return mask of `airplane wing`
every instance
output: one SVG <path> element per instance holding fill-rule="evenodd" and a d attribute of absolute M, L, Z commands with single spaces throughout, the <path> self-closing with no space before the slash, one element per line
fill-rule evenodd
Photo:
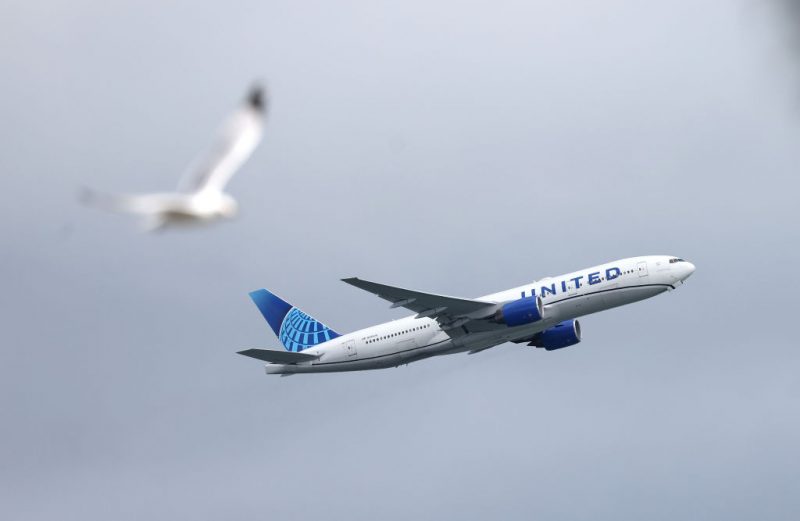
<path fill-rule="evenodd" d="M 498 308 L 498 303 L 426 293 L 372 282 L 353 277 L 341 280 L 347 283 L 371 293 L 392 303 L 391 308 L 402 307 L 417 312 L 417 318 L 428 317 L 434 318 L 442 324 L 444 329 L 458 327 L 473 319 L 489 318 Z"/>
<path fill-rule="evenodd" d="M 249 92 L 244 104 L 230 118 L 223 127 L 217 142 L 209 154 L 193 162 L 178 187 L 182 191 L 196 192 L 204 190 L 221 191 L 236 172 L 249 158 L 261 140 L 266 109 L 265 96 L 262 89 L 256 86 Z"/>
<path fill-rule="evenodd" d="M 239 354 L 264 361 L 273 363 L 290 364 L 314 360 L 319 358 L 319 356 L 305 353 L 274 350 L 258 349 L 253 348 L 237 352 Z"/>

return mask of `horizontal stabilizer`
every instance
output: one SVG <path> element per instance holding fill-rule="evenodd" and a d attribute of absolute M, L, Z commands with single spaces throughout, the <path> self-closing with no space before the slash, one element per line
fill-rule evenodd
<path fill-rule="evenodd" d="M 304 353 L 283 351 L 262 349 L 257 349 L 253 348 L 237 352 L 239 354 L 258 359 L 266 362 L 284 364 L 292 364 L 311 361 L 319 358 L 319 355 L 315 355 Z"/>

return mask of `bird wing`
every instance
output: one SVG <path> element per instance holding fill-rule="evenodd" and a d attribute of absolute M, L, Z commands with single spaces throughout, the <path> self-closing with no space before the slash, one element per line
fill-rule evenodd
<path fill-rule="evenodd" d="M 134 195 L 121 195 L 96 192 L 85 188 L 80 195 L 81 202 L 88 205 L 112 212 L 145 215 L 154 215 L 172 211 L 178 211 L 185 209 L 187 196 L 179 193 L 161 193 Z"/>
<path fill-rule="evenodd" d="M 250 90 L 242 106 L 233 113 L 222 127 L 216 142 L 209 152 L 194 161 L 179 184 L 179 191 L 197 192 L 206 190 L 221 191 L 240 167 L 247 161 L 261 140 L 266 110 L 266 97 L 262 87 L 256 86 Z"/>

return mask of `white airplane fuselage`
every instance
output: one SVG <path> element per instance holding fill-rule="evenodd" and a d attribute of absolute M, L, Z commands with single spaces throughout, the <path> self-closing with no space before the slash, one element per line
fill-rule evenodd
<path fill-rule="evenodd" d="M 507 342 L 524 342 L 535 335 L 564 321 L 646 299 L 675 288 L 694 272 L 695 267 L 689 262 L 669 256 L 645 256 L 624 259 L 555 277 L 550 277 L 507 290 L 481 297 L 476 300 L 499 303 L 513 301 L 522 297 L 538 296 L 542 299 L 543 309 L 542 319 L 533 323 L 512 327 L 487 321 L 470 321 L 459 327 L 444 330 L 435 319 L 411 316 L 348 333 L 302 352 L 320 357 L 315 360 L 294 364 L 266 364 L 266 374 L 284 374 L 349 371 L 394 367 L 433 356 L 463 352 L 476 352 Z"/>

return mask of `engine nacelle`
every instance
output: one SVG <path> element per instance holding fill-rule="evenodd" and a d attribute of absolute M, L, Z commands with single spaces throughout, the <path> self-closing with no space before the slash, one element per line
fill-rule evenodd
<path fill-rule="evenodd" d="M 541 298 L 538 296 L 533 297 L 525 297 L 515 301 L 505 304 L 496 313 L 494 319 L 496 322 L 503 323 L 511 327 L 524 325 L 536 322 L 542 319 L 543 315 L 543 306 Z"/>
<path fill-rule="evenodd" d="M 529 344 L 533 346 L 545 348 L 548 351 L 559 349 L 579 343 L 581 340 L 581 329 L 578 320 L 567 320 L 556 325 L 537 334 Z"/>

